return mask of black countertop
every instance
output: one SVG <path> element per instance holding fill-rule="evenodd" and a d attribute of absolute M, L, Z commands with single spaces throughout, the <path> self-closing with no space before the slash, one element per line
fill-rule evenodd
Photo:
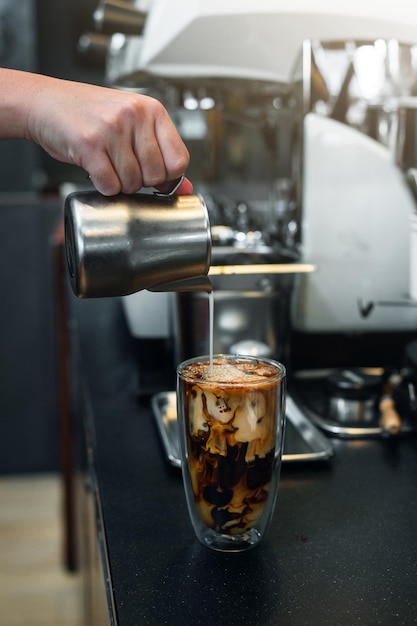
<path fill-rule="evenodd" d="M 138 399 L 136 359 L 119 300 L 75 301 L 74 312 L 81 347 L 76 369 L 82 375 L 88 406 L 86 424 L 93 478 L 95 482 L 104 533 L 102 539 L 107 558 L 104 567 L 114 605 L 114 623 L 124 626 L 198 624 L 259 626 L 325 624 L 332 625 L 417 624 L 417 442 L 415 437 L 390 440 L 333 440 L 335 455 L 329 462 L 283 465 L 277 507 L 266 541 L 254 550 L 241 554 L 223 554 L 214 552 L 197 543 L 188 518 L 180 471 L 169 465 L 165 458 L 148 399 Z"/>

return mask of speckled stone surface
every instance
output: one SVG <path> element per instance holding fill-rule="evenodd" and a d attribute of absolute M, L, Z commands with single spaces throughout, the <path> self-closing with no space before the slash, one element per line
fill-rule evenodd
<path fill-rule="evenodd" d="M 283 465 L 277 508 L 265 542 L 254 550 L 241 554 L 219 554 L 200 545 L 195 538 L 188 517 L 180 472 L 167 464 L 147 399 L 138 400 L 135 361 L 117 301 L 83 301 L 76 306 L 81 348 L 81 362 L 90 410 L 86 419 L 87 433 L 91 438 L 92 466 L 104 527 L 103 545 L 108 555 L 108 570 L 102 574 L 108 576 L 118 626 L 201 624 L 260 626 L 325 624 L 330 626 L 411 624 L 417 621 L 417 443 L 415 436 L 395 440 L 333 441 L 336 455 L 327 462 Z"/>

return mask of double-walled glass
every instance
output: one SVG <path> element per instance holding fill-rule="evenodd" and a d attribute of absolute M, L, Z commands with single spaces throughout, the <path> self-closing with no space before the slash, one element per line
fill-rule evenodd
<path fill-rule="evenodd" d="M 197 537 L 205 545 L 218 551 L 241 551 L 256 546 L 264 537 L 272 517 L 277 498 L 285 425 L 285 387 L 286 371 L 283 365 L 270 359 L 231 355 L 215 355 L 211 364 L 208 356 L 194 358 L 181 363 L 177 369 L 177 407 L 181 446 L 183 480 L 189 513 Z"/>

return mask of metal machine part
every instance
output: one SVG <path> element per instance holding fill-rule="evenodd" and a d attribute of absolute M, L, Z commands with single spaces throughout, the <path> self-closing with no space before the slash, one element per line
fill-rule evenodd
<path fill-rule="evenodd" d="M 288 364 L 289 358 L 290 318 L 291 300 L 298 265 L 294 259 L 265 246 L 252 249 L 238 249 L 213 245 L 210 278 L 213 286 L 214 320 L 213 334 L 214 350 L 218 353 L 227 353 L 233 350 L 233 346 L 249 341 L 267 347 L 272 357 Z M 183 360 L 197 354 L 209 353 L 209 295 L 203 292 L 177 293 L 176 330 L 177 360 Z M 269 267 L 285 267 L 296 270 L 280 273 L 267 273 Z M 242 273 L 227 274 L 228 265 L 236 262 Z M 218 267 L 222 267 L 225 273 L 214 273 Z M 254 272 L 243 273 L 247 268 Z"/>
<path fill-rule="evenodd" d="M 409 268 L 407 215 L 414 202 L 399 166 L 391 159 L 393 130 L 398 116 L 398 99 L 413 94 L 415 79 L 415 27 L 417 13 L 401 0 L 395 8 L 384 6 L 377 14 L 358 0 L 342 8 L 326 1 L 317 13 L 300 2 L 293 3 L 291 10 L 272 0 L 240 4 L 217 1 L 199 5 L 157 0 L 147 4 L 145 25 L 124 36 L 123 43 L 109 54 L 110 83 L 117 87 L 151 93 L 163 101 L 189 146 L 191 157 L 190 175 L 200 192 L 233 185 L 232 199 L 240 193 L 246 205 L 255 196 L 254 213 L 263 217 L 259 230 L 267 241 L 301 252 L 303 261 L 316 263 L 320 271 L 300 279 L 299 298 L 294 300 L 293 325 L 305 332 L 403 330 L 414 326 L 414 313 L 408 306 L 393 312 L 380 307 L 365 319 L 358 311 L 357 301 L 397 301 L 407 297 Z M 378 224 L 386 223 L 393 240 L 381 268 L 380 251 L 385 242 Z M 139 11 L 141 1 L 101 0 L 101 8 L 122 2 L 130 10 Z M 350 257 L 348 268 L 338 260 Z M 215 38 L 217 46 L 203 45 Z M 239 213 L 236 222 L 246 217 Z"/>
<path fill-rule="evenodd" d="M 147 12 L 139 10 L 133 3 L 127 0 L 100 0 L 99 4 L 94 13 L 94 20 L 96 29 L 104 34 L 109 34 L 118 33 L 130 35 L 141 35 L 146 21 Z"/>
<path fill-rule="evenodd" d="M 171 0 L 154 0 L 149 8 L 144 35 L 144 47 L 136 56 L 136 69 L 142 69 L 159 76 L 190 77 L 233 77 L 288 82 L 296 55 L 306 39 L 323 40 L 330 39 L 345 40 L 354 36 L 362 41 L 380 38 L 393 38 L 414 42 L 417 16 L 411 8 L 409 0 L 398 0 L 395 6 L 389 4 L 379 5 L 377 14 L 372 4 L 354 0 L 345 5 L 323 0 L 318 7 L 307 4 L 302 0 L 293 0 L 290 7 L 284 2 L 276 0 L 263 0 L 240 2 L 217 0 L 199 3 L 187 1 L 176 3 Z M 120 75 L 127 69 L 121 64 Z M 210 45 L 214 40 L 217 45 Z"/>
<path fill-rule="evenodd" d="M 374 420 L 377 403 L 382 391 L 383 372 L 372 372 L 357 368 L 342 368 L 337 369 L 328 376 L 326 382 L 326 392 L 328 396 L 328 413 L 331 418 L 340 423 L 368 423 Z"/>
<path fill-rule="evenodd" d="M 392 433 L 382 422 L 381 401 L 387 394 L 387 382 L 391 373 L 383 368 L 370 368 L 349 368 L 322 370 L 301 370 L 295 373 L 290 390 L 292 397 L 303 414 L 328 435 L 344 438 L 352 438 L 385 437 L 406 435 L 417 431 L 417 414 L 415 398 L 416 377 L 414 373 L 401 373 L 401 381 L 391 393 L 391 397 L 400 417 L 399 429 Z"/>

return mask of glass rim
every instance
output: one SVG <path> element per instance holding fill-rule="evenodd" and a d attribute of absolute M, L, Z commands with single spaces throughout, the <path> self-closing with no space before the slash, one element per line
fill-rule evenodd
<path fill-rule="evenodd" d="M 212 355 L 213 361 L 220 358 L 234 361 L 238 360 L 245 361 L 258 362 L 270 365 L 277 370 L 277 374 L 273 376 L 250 382 L 251 386 L 263 385 L 279 381 L 285 379 L 286 375 L 286 367 L 280 362 L 274 359 L 268 357 L 226 353 L 217 353 Z M 226 381 L 213 379 L 207 380 L 184 374 L 183 370 L 188 366 L 197 363 L 203 363 L 210 362 L 210 355 L 202 355 L 187 359 L 178 364 L 176 371 L 177 375 L 184 380 L 196 383 L 202 385 L 206 384 L 211 385 L 216 384 L 228 386 L 240 386 L 247 383 L 240 381 Z"/>

